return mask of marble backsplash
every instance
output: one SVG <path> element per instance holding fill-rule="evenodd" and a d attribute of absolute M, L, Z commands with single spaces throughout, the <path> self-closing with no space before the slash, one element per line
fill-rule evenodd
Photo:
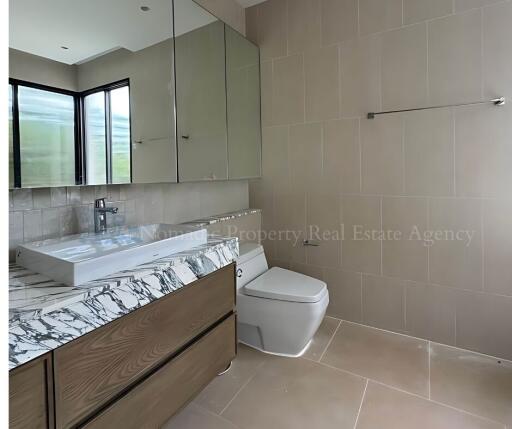
<path fill-rule="evenodd" d="M 18 189 L 9 191 L 9 253 L 11 262 L 15 257 L 15 249 L 18 244 L 77 233 L 92 231 L 94 227 L 93 214 L 94 199 L 105 197 L 108 204 L 119 208 L 117 215 L 108 215 L 109 226 L 155 223 L 179 223 L 246 208 L 249 204 L 248 197 L 248 185 L 246 180 L 235 181 L 170 184 L 81 186 L 50 188 Z"/>

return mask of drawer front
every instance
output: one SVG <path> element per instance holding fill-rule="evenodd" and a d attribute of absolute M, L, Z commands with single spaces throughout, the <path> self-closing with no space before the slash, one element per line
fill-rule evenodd
<path fill-rule="evenodd" d="M 233 310 L 235 297 L 234 263 L 189 285 L 178 291 L 147 305 L 55 350 L 54 355 L 56 422 L 57 428 L 69 427 L 80 421 L 167 358 L 214 323 Z"/>
<path fill-rule="evenodd" d="M 127 429 L 158 428 L 206 386 L 218 373 L 224 369 L 235 356 L 236 352 L 236 320 L 234 314 L 153 374 L 83 427 L 89 429 L 120 428 Z"/>
<path fill-rule="evenodd" d="M 34 360 L 22 366 L 11 371 L 9 375 L 9 427 L 13 429 L 24 429 L 28 428 L 39 429 L 48 429 L 53 427 L 53 397 L 52 388 L 53 384 L 51 370 L 51 356 L 48 354 Z"/>

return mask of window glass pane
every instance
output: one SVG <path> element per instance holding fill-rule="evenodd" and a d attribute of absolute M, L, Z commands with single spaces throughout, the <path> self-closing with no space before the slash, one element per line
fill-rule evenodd
<path fill-rule="evenodd" d="M 8 116 L 9 138 L 9 187 L 12 188 L 14 187 L 14 176 L 13 153 L 13 86 L 9 84 L 8 107 Z"/>
<path fill-rule="evenodd" d="M 87 184 L 93 185 L 106 183 L 106 145 L 105 141 L 106 137 L 105 124 L 105 109 L 104 92 L 98 92 L 85 97 L 84 106 L 85 118 L 85 122 L 84 126 L 85 130 L 86 164 Z"/>
<path fill-rule="evenodd" d="M 130 171 L 130 109 L 129 88 L 126 86 L 111 91 L 111 111 L 112 133 L 112 183 L 129 183 L 131 178 Z"/>
<path fill-rule="evenodd" d="M 19 86 L 18 91 L 21 163 L 22 187 L 52 186 L 71 185 L 75 184 L 75 156 L 74 133 L 74 100 L 72 96 L 27 87 Z"/>

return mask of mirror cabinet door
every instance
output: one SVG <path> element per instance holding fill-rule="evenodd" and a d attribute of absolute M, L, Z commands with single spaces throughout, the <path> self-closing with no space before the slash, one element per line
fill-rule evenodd
<path fill-rule="evenodd" d="M 253 178 L 261 176 L 261 124 L 259 48 L 233 29 L 226 25 L 226 75 L 227 97 L 228 153 L 229 179 Z"/>
<path fill-rule="evenodd" d="M 176 73 L 177 138 L 178 146 L 179 181 L 223 180 L 227 179 L 227 141 L 224 26 L 222 22 L 191 0 L 174 0 Z"/>
<path fill-rule="evenodd" d="M 35 187 L 83 184 L 177 182 L 176 132 L 175 125 L 172 0 L 158 0 L 147 6 L 122 0 L 75 2 L 47 1 L 43 8 L 37 0 L 10 0 L 9 95 L 9 120 L 11 183 L 13 187 Z"/>

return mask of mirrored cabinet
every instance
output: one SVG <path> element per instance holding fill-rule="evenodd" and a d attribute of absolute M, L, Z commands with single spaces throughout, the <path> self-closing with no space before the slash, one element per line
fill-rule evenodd
<path fill-rule="evenodd" d="M 241 35 L 191 0 L 158 0 L 146 6 L 121 0 L 65 3 L 49 0 L 42 9 L 36 0 L 11 1 L 10 16 L 9 83 L 9 187 L 18 188 L 135 183 L 183 182 L 240 179 L 260 176 L 261 145 L 259 49 Z"/>

